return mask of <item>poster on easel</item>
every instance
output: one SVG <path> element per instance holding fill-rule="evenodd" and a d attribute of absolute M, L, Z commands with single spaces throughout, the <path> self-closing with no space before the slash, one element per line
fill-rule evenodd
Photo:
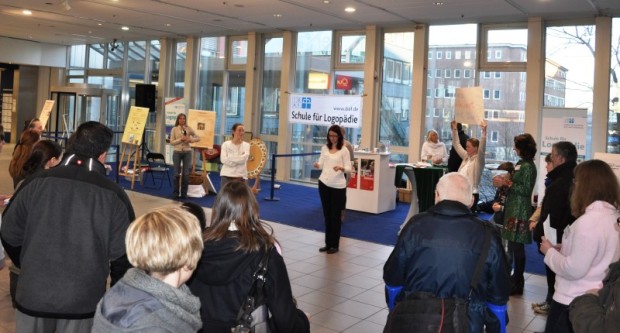
<path fill-rule="evenodd" d="M 360 189 L 363 190 L 374 191 L 374 184 L 375 180 L 374 175 L 374 163 L 375 163 L 373 159 L 360 159 L 360 168 L 359 172 L 360 178 Z"/>
<path fill-rule="evenodd" d="M 188 113 L 188 126 L 192 128 L 196 134 L 200 139 L 199 141 L 191 143 L 190 146 L 194 148 L 213 148 L 214 142 L 216 112 L 202 110 L 190 109 Z"/>
<path fill-rule="evenodd" d="M 358 173 L 359 175 L 358 168 L 358 164 L 359 160 L 358 158 L 354 158 L 352 165 L 352 169 L 348 182 L 347 187 L 350 188 L 356 189 L 357 187 Z"/>
<path fill-rule="evenodd" d="M 133 106 L 130 109 L 129 113 L 122 138 L 122 143 L 130 144 L 138 146 L 142 144 L 142 138 L 146 124 L 147 119 L 149 111 L 149 108 Z"/>
<path fill-rule="evenodd" d="M 479 124 L 484 118 L 484 105 L 481 87 L 468 87 L 466 88 L 456 88 L 455 93 L 455 103 L 454 107 L 455 113 L 455 120 L 460 123 L 475 125 Z"/>
<path fill-rule="evenodd" d="M 42 128 L 45 130 L 48 121 L 52 110 L 55 103 L 55 100 L 46 100 L 40 114 L 38 118 L 42 124 Z"/>

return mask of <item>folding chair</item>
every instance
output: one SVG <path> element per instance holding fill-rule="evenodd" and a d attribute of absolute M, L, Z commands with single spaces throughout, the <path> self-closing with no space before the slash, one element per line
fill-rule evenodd
<path fill-rule="evenodd" d="M 146 179 L 150 173 L 154 186 L 155 184 L 155 173 L 160 174 L 160 183 L 158 189 L 162 188 L 164 177 L 167 178 L 169 185 L 173 185 L 172 184 L 169 173 L 169 169 L 170 169 L 166 163 L 164 155 L 159 153 L 153 153 L 149 152 L 146 157 L 149 168 L 144 172 L 148 175 L 145 176 Z"/>

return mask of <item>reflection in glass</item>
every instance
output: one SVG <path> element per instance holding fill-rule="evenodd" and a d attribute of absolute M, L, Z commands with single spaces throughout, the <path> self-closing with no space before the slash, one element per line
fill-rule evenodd
<path fill-rule="evenodd" d="M 607 153 L 620 153 L 620 69 L 620 18 L 615 18 L 612 20 L 611 55 L 610 82 L 610 109 L 608 129 L 607 148 Z"/>
<path fill-rule="evenodd" d="M 365 47 L 366 39 L 365 35 L 345 35 L 341 37 L 340 44 L 340 62 L 344 64 L 363 64 L 365 61 Z"/>

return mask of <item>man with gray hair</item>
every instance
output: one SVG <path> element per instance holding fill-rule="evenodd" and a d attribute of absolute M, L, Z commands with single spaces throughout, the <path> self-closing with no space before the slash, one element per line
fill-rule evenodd
<path fill-rule="evenodd" d="M 454 298 L 467 299 L 470 292 L 470 285 L 478 259 L 481 254 L 486 232 L 491 227 L 492 236 L 484 267 L 477 284 L 471 294 L 471 299 L 468 305 L 469 313 L 469 331 L 482 333 L 486 324 L 486 332 L 499 332 L 499 323 L 486 307 L 485 302 L 501 305 L 508 303 L 510 288 L 510 272 L 499 234 L 493 225 L 478 218 L 469 209 L 473 203 L 472 186 L 467 178 L 457 173 L 447 173 L 437 183 L 435 195 L 435 205 L 424 212 L 412 217 L 404 227 L 393 251 L 385 264 L 383 277 L 386 285 L 404 287 L 396 299 L 397 303 L 415 292 L 425 292 L 434 294 L 438 299 Z"/>

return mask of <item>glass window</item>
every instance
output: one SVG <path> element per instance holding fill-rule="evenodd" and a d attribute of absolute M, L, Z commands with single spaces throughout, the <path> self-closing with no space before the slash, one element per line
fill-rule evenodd
<path fill-rule="evenodd" d="M 247 61 L 248 43 L 247 39 L 244 37 L 235 37 L 231 38 L 230 63 L 232 65 L 245 65 Z"/>
<path fill-rule="evenodd" d="M 365 50 L 366 36 L 363 34 L 358 34 L 354 35 L 342 35 L 340 39 L 340 64 L 363 64 L 365 61 Z"/>
<path fill-rule="evenodd" d="M 461 58 L 461 51 L 455 51 L 455 58 L 456 60 L 460 60 Z"/>
<path fill-rule="evenodd" d="M 175 97 L 184 97 L 184 92 L 185 66 L 187 54 L 186 55 L 187 47 L 187 42 L 177 42 L 176 45 L 175 66 L 174 79 L 174 93 L 173 93 Z"/>
<path fill-rule="evenodd" d="M 442 77 L 441 73 L 442 75 L 442 70 L 440 69 L 436 69 L 436 73 L 435 77 L 437 78 L 441 78 Z"/>
<path fill-rule="evenodd" d="M 70 48 L 70 58 L 69 63 L 71 68 L 84 68 L 85 66 L 85 53 L 86 45 L 72 45 Z"/>
<path fill-rule="evenodd" d="M 198 108 L 202 110 L 210 110 L 216 112 L 215 136 L 215 143 L 218 144 L 223 142 L 226 131 L 224 124 L 225 115 L 223 111 L 224 95 L 225 59 L 225 45 L 226 41 L 225 37 L 205 37 L 200 39 L 200 47 L 198 81 Z"/>
<path fill-rule="evenodd" d="M 452 59 L 452 52 L 450 51 L 446 51 L 445 58 L 448 59 Z"/>
<path fill-rule="evenodd" d="M 428 59 L 433 59 L 433 52 L 430 52 L 429 50 L 428 55 Z"/>
<path fill-rule="evenodd" d="M 497 79 L 501 79 L 501 72 L 494 72 L 494 78 Z"/>
<path fill-rule="evenodd" d="M 123 66 L 124 52 L 125 46 L 125 42 L 114 42 L 109 44 L 108 43 L 107 62 L 107 69 L 121 69 Z"/>
<path fill-rule="evenodd" d="M 620 60 L 617 56 L 620 45 L 620 18 L 614 18 L 612 21 L 612 35 L 611 58 L 610 81 L 610 110 L 608 126 L 607 149 L 607 153 L 620 153 L 620 81 Z"/>
<path fill-rule="evenodd" d="M 483 78 L 487 79 L 491 78 L 491 72 L 484 72 L 483 74 Z"/>
<path fill-rule="evenodd" d="M 498 143 L 498 138 L 499 136 L 497 131 L 491 131 L 490 134 L 490 142 L 496 143 L 497 141 Z"/>
<path fill-rule="evenodd" d="M 434 111 L 433 116 L 436 117 L 440 117 L 442 113 L 442 110 L 439 108 L 434 108 Z"/>
<path fill-rule="evenodd" d="M 283 37 L 277 37 L 275 38 L 266 38 L 263 45 L 264 49 L 262 93 L 261 100 L 261 117 L 260 134 L 274 135 L 278 135 L 280 94 L 281 70 L 281 64 L 283 48 Z"/>
<path fill-rule="evenodd" d="M 483 98 L 485 99 L 489 99 L 490 97 L 490 90 L 488 89 L 484 89 L 483 92 Z"/>
<path fill-rule="evenodd" d="M 88 46 L 89 58 L 88 56 L 89 62 L 88 67 L 91 69 L 104 69 L 104 58 L 107 44 L 90 44 Z"/>
<path fill-rule="evenodd" d="M 461 76 L 461 70 L 459 69 L 455 69 L 454 72 L 454 78 L 460 78 Z"/>
<path fill-rule="evenodd" d="M 591 118 L 593 95 L 592 89 L 594 74 L 594 55 L 595 25 L 576 25 L 574 26 L 555 26 L 546 28 L 546 51 L 545 80 L 552 79 L 551 87 L 545 86 L 545 92 L 544 106 L 558 106 L 559 99 L 563 99 L 566 108 L 587 108 L 588 119 Z M 586 151 L 591 153 L 591 131 L 588 130 L 586 145 Z M 591 120 L 588 120 L 588 129 L 590 124 Z"/>
<path fill-rule="evenodd" d="M 485 47 L 487 55 L 487 61 L 492 62 L 515 63 L 527 61 L 526 57 L 527 53 L 527 37 L 528 31 L 526 27 L 520 28 L 522 27 L 511 28 L 487 26 L 483 28 L 486 32 L 486 41 L 487 45 Z"/>
<path fill-rule="evenodd" d="M 429 62 L 429 71 L 455 67 L 460 68 L 464 68 L 471 74 L 470 70 L 474 68 L 475 62 L 475 50 L 477 42 L 477 25 L 473 24 L 466 24 L 462 25 L 434 25 L 429 27 L 429 51 L 433 51 L 437 54 L 441 52 L 452 52 L 455 59 L 457 54 L 464 55 L 464 59 L 443 60 L 439 59 L 433 62 Z M 426 118 L 425 129 L 424 133 L 431 129 L 439 131 L 450 128 L 451 118 L 444 118 L 443 115 L 454 115 L 454 110 L 453 83 L 447 79 L 438 78 L 427 83 L 429 89 L 434 89 L 440 92 L 432 97 L 427 97 L 426 103 L 427 107 L 443 111 L 439 114 L 435 114 L 435 117 L 430 117 Z M 466 77 L 458 81 L 458 87 L 473 87 L 475 84 L 473 77 Z M 451 146 L 451 139 L 445 140 L 449 150 Z"/>
<path fill-rule="evenodd" d="M 450 69 L 446 69 L 444 73 L 445 74 L 444 77 L 447 78 L 451 78 L 451 71 Z"/>
<path fill-rule="evenodd" d="M 378 140 L 383 142 L 390 141 L 392 147 L 405 147 L 409 145 L 409 130 L 410 124 L 409 120 L 412 80 L 400 80 L 399 77 L 412 77 L 413 50 L 414 36 L 414 32 L 389 32 L 384 34 L 383 58 L 387 60 L 393 60 L 395 65 L 395 75 L 396 79 L 392 81 L 384 81 L 381 86 L 380 127 L 380 131 Z"/>
<path fill-rule="evenodd" d="M 436 59 L 442 59 L 443 56 L 442 51 L 437 51 L 436 54 Z"/>
<path fill-rule="evenodd" d="M 501 94 L 500 90 L 493 90 L 493 99 L 497 100 L 501 99 Z"/>
<path fill-rule="evenodd" d="M 326 94 L 330 93 L 329 80 L 331 75 L 332 31 L 298 32 L 297 39 L 296 53 L 295 93 L 309 93 Z M 325 144 L 327 127 L 299 124 L 291 124 L 292 131 L 291 144 L 291 153 L 310 153 L 320 151 L 321 146 Z M 297 180 L 312 181 L 311 174 L 316 156 L 304 156 L 300 157 L 292 157 L 290 175 L 291 179 Z M 323 84 L 311 84 L 311 79 L 318 75 L 326 76 L 326 80 L 320 80 Z M 347 139 L 354 144 L 358 143 L 357 137 L 352 141 L 350 135 Z"/>
<path fill-rule="evenodd" d="M 465 68 L 463 77 L 466 78 L 470 78 L 471 76 L 471 71 L 470 69 L 466 69 Z"/>

